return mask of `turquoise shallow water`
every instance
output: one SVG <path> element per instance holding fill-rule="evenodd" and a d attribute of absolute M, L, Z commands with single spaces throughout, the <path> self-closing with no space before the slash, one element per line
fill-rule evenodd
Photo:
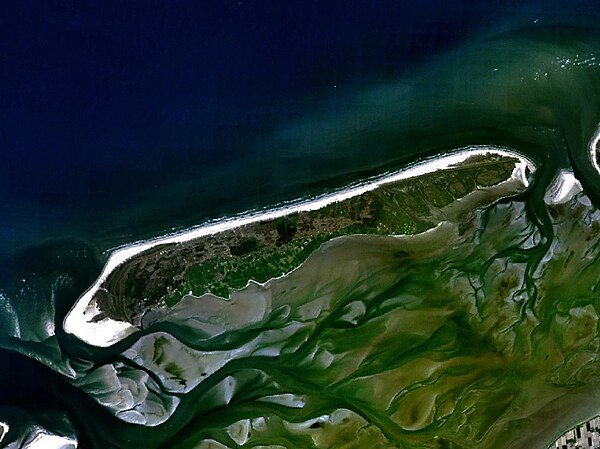
<path fill-rule="evenodd" d="M 599 122 L 600 44 L 593 29 L 582 26 L 553 26 L 543 21 L 519 29 L 469 39 L 393 77 L 324 94 L 326 99 L 266 131 L 250 152 L 236 155 L 232 162 L 206 170 L 203 183 L 186 178 L 153 192 L 153 201 L 127 205 L 131 218 L 101 233 L 92 220 L 68 224 L 61 240 L 10 252 L 2 260 L 0 357 L 3 365 L 0 418 L 12 425 L 8 441 L 20 439 L 34 421 L 57 434 L 79 433 L 83 447 L 194 447 L 205 437 L 233 445 L 227 426 L 242 420 L 263 418 L 251 444 L 280 444 L 297 447 L 330 447 L 332 437 L 343 448 L 340 434 L 366 427 L 370 438 L 386 447 L 399 440 L 412 447 L 535 447 L 519 429 L 557 414 L 555 430 L 547 430 L 548 437 L 594 412 L 581 396 L 597 387 L 597 280 L 595 208 L 600 204 L 599 179 L 588 160 L 587 145 Z M 317 279 L 310 292 L 278 295 L 279 306 L 264 320 L 209 340 L 176 322 L 167 322 L 105 350 L 89 348 L 62 332 L 59 324 L 75 298 L 94 280 L 112 246 L 186 224 L 317 193 L 430 156 L 472 144 L 499 145 L 527 154 L 539 166 L 529 192 L 481 212 L 475 240 L 464 235 L 451 246 L 401 263 L 386 240 L 353 241 L 330 251 L 342 251 L 346 256 L 321 255 L 322 273 L 331 270 L 331 262 L 360 251 L 363 277 L 347 280 L 339 272 L 328 273 L 330 291 L 317 294 Z M 559 168 L 572 168 L 589 199 L 551 211 L 543 201 L 544 192 Z M 179 372 L 186 385 L 174 381 L 165 364 L 148 365 L 160 345 L 173 363 L 192 365 L 210 359 L 214 370 L 205 372 L 206 380 L 192 385 L 203 373 Z M 291 426 L 284 421 L 305 422 L 319 418 L 319 435 Z M 331 295 L 332 306 L 308 307 L 311 297 Z M 484 410 L 470 422 L 460 423 L 461 411 Z M 527 408 L 532 396 L 547 399 L 538 410 Z M 502 432 L 515 438 L 510 445 L 499 437 Z M 48 418 L 48 413 L 59 410 L 63 419 Z M 479 401 L 497 406 L 492 409 L 474 405 Z M 497 271 L 508 279 L 499 287 Z M 427 371 L 428 379 L 408 378 Z M 38 223 L 40 241 L 48 236 Z M 138 360 L 135 352 L 151 351 Z M 193 349 L 183 348 L 171 335 Z M 309 95 L 297 102 L 311 103 Z M 51 225 L 62 230 L 60 220 Z"/>

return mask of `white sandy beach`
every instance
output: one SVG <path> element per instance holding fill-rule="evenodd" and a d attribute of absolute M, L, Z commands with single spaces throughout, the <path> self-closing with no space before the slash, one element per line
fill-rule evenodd
<path fill-rule="evenodd" d="M 547 190 L 544 198 L 545 204 L 562 204 L 572 199 L 577 194 L 583 190 L 581 183 L 576 178 L 572 170 L 563 169 L 557 174 Z"/>
<path fill-rule="evenodd" d="M 600 124 L 595 132 L 594 136 L 593 136 L 588 145 L 588 156 L 590 161 L 598 173 L 600 174 L 600 166 L 598 162 L 597 157 L 598 149 L 597 151 L 598 144 L 600 140 Z"/>

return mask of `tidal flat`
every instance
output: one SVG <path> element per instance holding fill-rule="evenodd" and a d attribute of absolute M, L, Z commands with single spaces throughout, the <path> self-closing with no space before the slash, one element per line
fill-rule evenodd
<path fill-rule="evenodd" d="M 355 233 L 327 239 L 292 271 L 261 283 L 251 281 L 221 297 L 205 289 L 199 296 L 188 294 L 174 304 L 148 308 L 137 329 L 144 334 L 120 354 L 119 362 L 99 366 L 74 382 L 126 423 L 155 427 L 184 412 L 193 401 L 196 413 L 182 428 L 173 447 L 219 448 L 252 447 L 355 448 L 367 443 L 376 448 L 545 448 L 566 429 L 597 415 L 596 394 L 600 393 L 597 276 L 600 241 L 600 212 L 592 205 L 570 170 L 562 170 L 548 187 L 544 200 L 552 230 L 551 239 L 530 221 L 525 203 L 519 199 L 536 171 L 514 175 L 519 159 L 489 161 L 489 155 L 461 168 L 473 175 L 473 188 L 463 196 L 429 209 L 429 217 L 445 218 L 414 234 Z M 434 178 L 448 187 L 457 168 L 419 178 L 423 183 L 410 180 L 411 188 L 426 190 Z M 498 178 L 481 187 L 475 181 L 483 172 L 489 181 L 490 166 Z M 109 388 L 96 393 L 98 382 Z"/>

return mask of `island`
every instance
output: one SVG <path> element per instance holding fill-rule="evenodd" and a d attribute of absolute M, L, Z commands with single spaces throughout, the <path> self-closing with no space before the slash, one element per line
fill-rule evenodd
<path fill-rule="evenodd" d="M 333 203 L 316 210 L 292 213 L 278 218 L 256 222 L 180 244 L 159 245 L 138 255 L 112 272 L 93 296 L 103 313 L 92 318 L 97 321 L 106 317 L 139 325 L 144 312 L 153 307 L 171 307 L 188 294 L 198 296 L 208 293 L 227 298 L 231 289 L 241 289 L 250 281 L 262 283 L 285 274 L 299 266 L 325 242 L 339 236 L 357 234 L 392 235 L 415 235 L 432 228 L 444 218 L 444 208 L 475 190 L 491 187 L 511 177 L 518 159 L 489 153 L 484 155 L 472 156 L 460 164 L 441 171 L 386 184 L 357 196 Z"/>
<path fill-rule="evenodd" d="M 433 228 L 447 219 L 460 201 L 474 192 L 490 192 L 491 188 L 511 179 L 521 181 L 526 185 L 534 164 L 517 154 L 500 148 L 470 147 L 438 159 L 426 161 L 411 168 L 346 187 L 332 194 L 262 213 L 250 214 L 172 236 L 135 244 L 114 251 L 99 279 L 80 299 L 65 320 L 65 329 L 87 342 L 99 346 L 107 346 L 125 337 L 140 327 L 144 314 L 151 309 L 172 307 L 187 295 L 200 296 L 207 292 L 227 299 L 231 290 L 241 289 L 249 282 L 262 283 L 286 274 L 298 267 L 324 242 L 345 235 L 416 235 Z M 469 209 L 477 205 L 469 203 Z"/>

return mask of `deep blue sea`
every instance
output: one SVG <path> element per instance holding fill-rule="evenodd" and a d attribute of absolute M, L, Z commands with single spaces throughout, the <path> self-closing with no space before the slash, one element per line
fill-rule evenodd
<path fill-rule="evenodd" d="M 216 1 L 128 5 L 112 4 L 98 5 L 11 3 L 2 5 L 0 14 L 4 68 L 0 74 L 2 94 L 0 193 L 0 250 L 5 257 L 58 240 L 89 240 L 104 248 L 228 214 L 297 197 L 318 189 L 318 183 L 340 183 L 404 158 L 409 149 L 389 152 L 370 147 L 366 137 L 353 145 L 333 148 L 318 144 L 319 135 L 329 131 L 322 127 L 339 125 L 350 108 L 359 109 L 355 95 L 396 82 L 409 84 L 422 75 L 425 66 L 438 64 L 440 55 L 511 29 L 588 17 L 597 8 L 592 1 L 569 3 L 552 1 L 524 2 L 425 1 L 416 3 L 393 1 Z M 288 134 L 303 124 L 307 129 L 300 135 Z M 409 147 L 409 142 L 399 142 L 397 146 Z"/>
<path fill-rule="evenodd" d="M 495 144 L 526 152 L 548 170 L 539 176 L 548 181 L 558 166 L 572 166 L 590 190 L 596 179 L 584 161 L 585 146 L 600 118 L 600 77 L 594 58 L 600 54 L 597 30 L 600 8 L 596 1 L 499 1 L 495 2 L 426 0 L 415 2 L 384 0 L 210 0 L 198 2 L 1 2 L 0 16 L 0 347 L 0 414 L 24 423 L 27 412 L 51 428 L 46 412 L 64 413 L 88 441 L 97 441 L 93 418 L 146 445 L 136 430 L 121 424 L 47 365 L 97 363 L 118 350 L 94 351 L 61 332 L 60 322 L 74 301 L 96 278 L 111 248 L 234 214 L 324 192 L 423 158 L 470 144 Z M 77 414 L 78 407 L 90 411 L 86 418 Z"/>

